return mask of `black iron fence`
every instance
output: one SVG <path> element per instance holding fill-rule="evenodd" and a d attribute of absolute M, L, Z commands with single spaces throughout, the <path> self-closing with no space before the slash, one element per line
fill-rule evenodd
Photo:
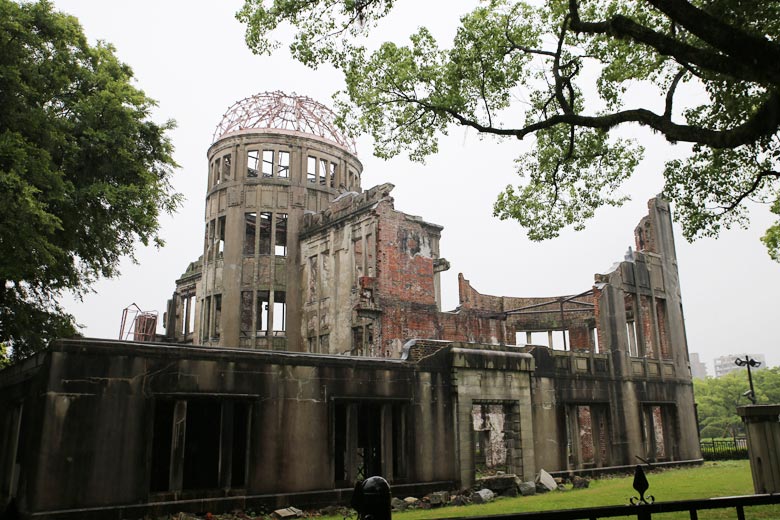
<path fill-rule="evenodd" d="M 469 520 L 591 520 L 620 517 L 641 520 L 651 520 L 663 514 L 663 519 L 671 518 L 666 513 L 681 513 L 672 518 L 689 518 L 693 520 L 698 520 L 700 512 L 708 510 L 731 510 L 731 514 L 727 518 L 742 520 L 752 517 L 750 508 L 776 505 L 780 504 L 780 494 L 763 494 L 693 500 L 664 502 L 659 502 L 648 504 L 614 506 L 538 512 L 484 516 L 476 516 L 468 517 Z M 763 518 L 775 518 L 772 514 Z"/>
<path fill-rule="evenodd" d="M 702 455 L 705 460 L 747 459 L 748 459 L 747 438 L 735 438 L 733 439 L 711 440 L 703 440 L 700 442 Z"/>

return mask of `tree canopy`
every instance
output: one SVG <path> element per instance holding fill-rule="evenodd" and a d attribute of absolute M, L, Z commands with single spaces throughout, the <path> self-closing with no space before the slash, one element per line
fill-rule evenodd
<path fill-rule="evenodd" d="M 730 437 L 744 434 L 744 426 L 741 419 L 737 414 L 736 407 L 751 404 L 744 394 L 749 388 L 746 370 L 742 369 L 718 378 L 694 379 L 694 388 L 701 438 L 707 438 Z M 756 394 L 757 404 L 770 404 L 780 402 L 780 366 L 758 370 L 754 370 L 752 375 Z"/>
<path fill-rule="evenodd" d="M 641 124 L 672 142 L 692 143 L 688 158 L 665 163 L 663 195 L 674 203 L 686 239 L 716 235 L 722 228 L 749 223 L 745 199 L 771 204 L 771 210 L 780 216 L 780 142 L 777 135 L 780 128 L 780 2 L 744 2 L 740 0 L 547 0 L 534 5 L 514 0 L 487 0 L 461 19 L 454 41 L 442 46 L 424 26 L 418 29 L 407 43 L 387 42 L 370 51 L 361 39 L 380 30 L 384 17 L 394 8 L 395 0 L 247 0 L 237 17 L 246 24 L 246 43 L 257 53 L 270 52 L 281 43 L 274 39 L 275 30 L 290 23 L 298 30 L 289 46 L 295 58 L 312 68 L 328 62 L 343 71 L 347 85 L 338 102 L 344 129 L 374 136 L 376 156 L 387 158 L 404 151 L 418 161 L 437 151 L 437 139 L 457 124 L 500 139 L 534 139 L 534 150 L 518 157 L 519 186 L 507 186 L 494 205 L 494 214 L 502 219 L 516 219 L 534 240 L 554 237 L 567 225 L 579 229 L 601 206 L 622 204 L 627 198 L 617 189 L 634 171 L 644 151 L 636 142 L 621 138 L 613 131 L 626 124 Z M 780 219 L 762 237 L 773 259 L 780 260 Z M 628 94 L 639 84 L 643 88 L 640 102 Z"/>
<path fill-rule="evenodd" d="M 74 319 L 57 304 L 57 297 L 67 290 L 82 296 L 97 278 L 115 276 L 121 257 L 133 255 L 135 242 L 161 244 L 158 219 L 161 213 L 174 211 L 180 200 L 169 183 L 175 165 L 167 132 L 174 123 L 155 124 L 149 117 L 155 102 L 134 86 L 132 69 L 118 60 L 111 45 L 103 43 L 90 46 L 76 18 L 54 11 L 51 2 L 22 3 L 0 0 L 0 223 L 0 339 L 18 359 L 45 346 L 53 337 L 73 335 L 76 331 Z"/>

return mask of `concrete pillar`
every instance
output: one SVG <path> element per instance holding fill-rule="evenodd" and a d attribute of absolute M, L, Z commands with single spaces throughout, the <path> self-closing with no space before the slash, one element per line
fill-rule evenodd
<path fill-rule="evenodd" d="M 737 412 L 745 424 L 747 435 L 748 449 L 755 493 L 759 494 L 780 492 L 780 405 L 749 405 L 737 407 Z"/>

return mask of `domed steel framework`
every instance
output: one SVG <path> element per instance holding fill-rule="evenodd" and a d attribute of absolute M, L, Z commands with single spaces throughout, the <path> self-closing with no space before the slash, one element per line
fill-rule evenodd
<path fill-rule="evenodd" d="M 317 136 L 335 143 L 356 156 L 355 140 L 344 135 L 336 126 L 334 113 L 330 109 L 308 97 L 294 94 L 289 95 L 279 91 L 259 93 L 239 101 L 232 105 L 224 115 L 214 132 L 213 143 L 230 132 L 248 129 L 268 128 L 295 131 Z"/>

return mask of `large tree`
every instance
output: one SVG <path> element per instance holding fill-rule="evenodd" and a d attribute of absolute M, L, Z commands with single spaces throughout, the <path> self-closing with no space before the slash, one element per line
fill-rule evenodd
<path fill-rule="evenodd" d="M 745 369 L 741 369 L 718 378 L 694 379 L 694 386 L 701 437 L 705 438 L 714 437 L 730 437 L 736 435 L 744 435 L 744 424 L 736 412 L 736 407 L 751 404 L 745 394 L 749 388 L 748 377 Z M 752 374 L 756 396 L 757 404 L 780 403 L 780 366 L 765 369 L 754 370 Z"/>
<path fill-rule="evenodd" d="M 518 172 L 524 181 L 501 192 L 493 210 L 498 217 L 519 220 L 533 240 L 554 237 L 565 226 L 579 228 L 600 207 L 624 202 L 617 188 L 635 170 L 644 150 L 634 142 L 619 138 L 614 130 L 626 124 L 639 124 L 665 136 L 668 141 L 691 143 L 691 151 L 686 160 L 672 160 L 666 163 L 664 195 L 674 203 L 686 238 L 717 234 L 722 227 L 747 224 L 746 199 L 772 204 L 772 211 L 780 215 L 779 127 L 780 118 L 780 2 L 725 0 L 539 0 L 536 6 L 513 0 L 487 0 L 461 19 L 454 41 L 442 47 L 425 27 L 419 29 L 405 46 L 390 41 L 369 52 L 360 38 L 381 32 L 382 19 L 394 8 L 394 0 L 247 0 L 237 17 L 247 25 L 246 41 L 256 53 L 270 52 L 280 43 L 274 40 L 275 29 L 291 23 L 298 30 L 289 48 L 297 59 L 312 67 L 329 62 L 345 72 L 346 89 L 340 105 L 345 127 L 374 136 L 376 155 L 387 158 L 406 150 L 412 159 L 421 160 L 437 150 L 437 139 L 455 124 L 503 139 L 534 138 L 536 149 L 520 157 Z M 773 259 L 780 260 L 780 222 L 776 222 L 763 238 Z M 641 87 L 641 96 L 629 96 L 636 84 Z"/>
<path fill-rule="evenodd" d="M 160 244 L 158 217 L 162 212 L 173 212 L 179 201 L 169 182 L 173 170 L 172 147 L 166 133 L 173 123 L 156 124 L 149 118 L 154 102 L 133 85 L 132 69 L 118 60 L 110 44 L 89 45 L 76 18 L 54 11 L 50 2 L 22 3 L 0 0 L 0 224 L 0 343 L 10 346 L 16 359 L 43 348 L 51 338 L 75 334 L 75 320 L 56 303 L 63 290 L 83 294 L 97 278 L 115 275 L 122 256 L 132 256 L 135 242 Z"/>

